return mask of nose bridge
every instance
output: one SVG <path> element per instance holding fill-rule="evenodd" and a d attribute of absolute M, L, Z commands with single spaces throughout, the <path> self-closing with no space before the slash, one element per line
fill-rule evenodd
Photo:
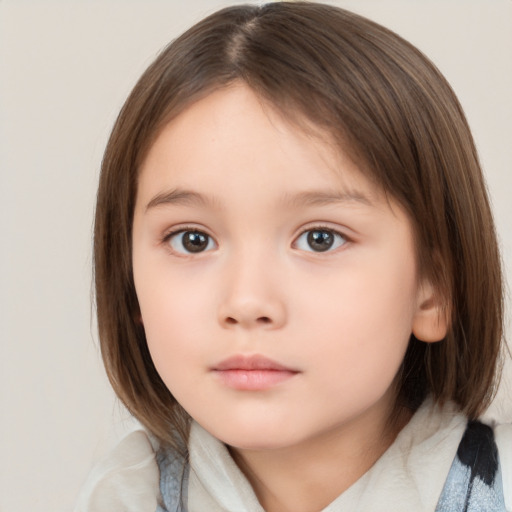
<path fill-rule="evenodd" d="M 237 325 L 247 328 L 263 327 L 274 328 L 282 326 L 286 318 L 285 293 L 282 281 L 279 277 L 279 259 L 271 247 L 262 240 L 258 243 L 247 244 L 234 250 L 226 259 L 224 273 L 222 298 L 219 310 L 219 319 L 224 326 L 232 326 Z"/>

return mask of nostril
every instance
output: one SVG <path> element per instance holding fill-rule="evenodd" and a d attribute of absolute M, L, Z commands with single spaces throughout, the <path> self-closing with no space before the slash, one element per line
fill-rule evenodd
<path fill-rule="evenodd" d="M 274 323 L 271 317 L 265 316 L 256 317 L 248 318 L 239 318 L 235 316 L 226 316 L 224 319 L 224 325 L 228 325 L 233 326 L 240 324 L 245 326 L 270 325 Z"/>

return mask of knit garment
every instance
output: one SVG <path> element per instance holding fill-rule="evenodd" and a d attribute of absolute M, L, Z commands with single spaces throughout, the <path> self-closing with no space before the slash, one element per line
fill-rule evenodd
<path fill-rule="evenodd" d="M 449 404 L 441 409 L 428 400 L 423 404 L 382 457 L 356 482 L 320 512 L 508 512 L 512 512 L 512 425 L 497 425 L 493 429 L 478 422 L 469 422 Z M 196 423 L 192 423 L 188 447 L 188 457 L 179 456 L 175 451 L 159 449 L 157 443 L 141 430 L 133 432 L 123 439 L 107 457 L 94 468 L 84 486 L 74 511 L 81 512 L 264 512 L 249 483 L 231 457 L 225 445 L 213 437 Z"/>
<path fill-rule="evenodd" d="M 394 512 L 484 512 L 505 512 L 501 474 L 496 446 L 491 428 L 479 422 L 466 423 L 464 416 L 457 414 L 449 404 L 442 410 L 427 400 L 399 435 L 393 444 L 368 472 L 321 512 L 365 512 L 374 510 Z M 191 431 L 189 446 L 191 467 L 186 495 L 175 492 L 179 475 L 168 490 L 161 478 L 164 507 L 158 512 L 203 512 L 264 512 L 249 483 L 233 461 L 226 447 L 194 422 Z M 182 499 L 183 508 L 176 508 L 177 499 Z M 169 480 L 168 468 L 162 470 Z"/>
<path fill-rule="evenodd" d="M 503 485 L 498 453 L 493 431 L 490 427 L 479 422 L 469 422 L 453 463 L 437 507 L 435 512 L 506 512 L 503 490 Z"/>
<path fill-rule="evenodd" d="M 161 502 L 158 506 L 156 512 L 188 512 L 187 503 L 187 493 L 189 481 L 189 471 L 190 467 L 188 463 L 181 454 L 177 454 L 174 450 L 160 450 L 157 454 L 156 458 L 160 471 L 160 482 Z"/>
<path fill-rule="evenodd" d="M 195 424 L 191 437 L 191 461 L 198 469 L 190 480 L 187 472 L 188 487 L 179 484 L 184 481 L 181 476 L 185 471 L 182 459 L 177 459 L 171 454 L 159 458 L 163 506 L 157 512 L 198 512 L 204 510 L 219 512 L 264 512 L 248 483 L 231 459 L 224 446 Z M 434 512 L 506 512 L 498 454 L 492 428 L 479 422 L 468 422 Z M 361 504 L 361 496 L 357 491 L 362 489 L 361 480 L 321 512 L 332 512 L 374 510 L 409 510 L 419 511 L 420 501 L 424 511 L 433 510 L 435 496 L 427 488 L 411 487 L 408 493 L 403 492 L 403 486 L 414 481 L 412 474 L 402 482 L 387 482 L 394 487 L 391 491 L 401 490 L 400 499 L 386 505 L 379 490 L 365 485 L 369 498 L 365 498 L 365 503 Z M 378 463 L 382 466 L 387 458 L 395 459 L 392 448 Z M 211 463 L 216 467 L 214 473 L 209 474 L 202 470 Z M 371 469 L 363 478 L 371 481 L 370 475 L 376 471 Z M 409 436 L 403 435 L 398 444 Z M 443 474 L 443 466 L 436 468 Z M 409 459 L 408 470 L 412 467 Z"/>

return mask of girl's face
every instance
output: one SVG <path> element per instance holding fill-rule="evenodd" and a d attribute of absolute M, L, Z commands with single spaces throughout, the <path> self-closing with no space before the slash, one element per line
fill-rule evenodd
<path fill-rule="evenodd" d="M 424 325 L 430 290 L 418 282 L 411 224 L 402 209 L 365 178 L 351 161 L 324 138 L 309 136 L 263 103 L 246 87 L 240 84 L 213 93 L 193 105 L 166 126 L 150 150 L 141 169 L 133 226 L 133 267 L 135 284 L 149 349 L 160 376 L 184 409 L 209 432 L 234 448 L 259 450 L 292 447 L 348 430 L 382 429 L 394 402 L 393 382 L 405 354 L 411 332 Z"/>

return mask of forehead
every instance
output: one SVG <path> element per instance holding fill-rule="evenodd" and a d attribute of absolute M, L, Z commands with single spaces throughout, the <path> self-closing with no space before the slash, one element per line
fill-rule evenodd
<path fill-rule="evenodd" d="M 382 191 L 365 177 L 349 156 L 343 152 L 328 132 L 313 125 L 305 119 L 303 124 L 288 119 L 244 85 L 237 84 L 211 93 L 193 104 L 166 125 L 150 148 L 140 168 L 138 196 L 149 197 L 171 188 L 198 189 L 210 193 L 227 191 L 244 185 L 252 190 L 266 189 L 269 195 L 276 194 L 283 196 L 313 189 L 334 190 L 348 195 L 364 197 L 371 201 L 382 199 Z"/>

